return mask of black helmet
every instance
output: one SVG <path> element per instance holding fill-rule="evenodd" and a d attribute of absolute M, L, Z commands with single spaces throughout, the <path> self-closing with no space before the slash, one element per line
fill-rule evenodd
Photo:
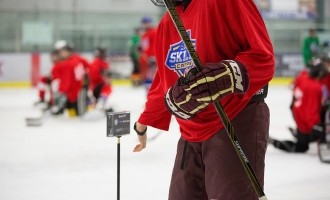
<path fill-rule="evenodd" d="M 324 62 L 324 59 L 321 57 L 314 57 L 307 66 L 308 68 L 309 76 L 312 78 L 322 78 L 326 76 L 328 72 L 323 62 Z"/>
<path fill-rule="evenodd" d="M 101 47 L 97 47 L 95 51 L 95 56 L 98 57 L 105 58 L 106 56 L 106 49 Z"/>

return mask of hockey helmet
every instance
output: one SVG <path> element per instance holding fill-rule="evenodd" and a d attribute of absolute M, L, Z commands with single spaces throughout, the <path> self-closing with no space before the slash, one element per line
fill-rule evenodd
<path fill-rule="evenodd" d="M 64 40 L 59 40 L 57 41 L 56 41 L 54 45 L 54 49 L 59 51 L 60 50 L 65 49 L 71 51 L 73 50 L 73 45 L 72 45 L 68 42 Z"/>
<path fill-rule="evenodd" d="M 324 64 L 324 59 L 320 57 L 314 57 L 307 66 L 308 68 L 309 76 L 313 78 L 321 78 L 325 77 L 328 73 L 327 69 Z"/>
<path fill-rule="evenodd" d="M 165 5 L 164 0 L 150 0 L 155 4 L 153 5 L 160 6 L 164 7 Z M 172 0 L 173 3 L 181 3 L 185 0 Z"/>
<path fill-rule="evenodd" d="M 106 56 L 106 49 L 102 47 L 97 47 L 95 51 L 95 55 L 96 57 L 100 57 L 105 58 Z"/>
<path fill-rule="evenodd" d="M 152 23 L 153 21 L 154 20 L 150 17 L 148 16 L 146 16 L 141 19 L 141 23 L 144 24 Z"/>

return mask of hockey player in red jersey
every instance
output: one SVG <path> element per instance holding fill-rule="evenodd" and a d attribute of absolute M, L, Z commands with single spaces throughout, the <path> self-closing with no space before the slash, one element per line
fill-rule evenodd
<path fill-rule="evenodd" d="M 54 78 L 54 100 L 54 104 L 51 109 L 52 114 L 56 115 L 63 114 L 65 109 L 67 108 L 68 100 L 68 96 L 72 87 L 73 71 L 67 63 L 67 61 L 69 53 L 65 53 L 69 50 L 70 52 L 72 47 L 68 45 L 66 41 L 64 41 L 60 40 L 55 43 L 55 49 L 59 52 L 59 56 L 61 60 L 58 64 L 53 74 Z"/>
<path fill-rule="evenodd" d="M 91 64 L 89 69 L 90 89 L 92 90 L 93 96 L 95 100 L 95 103 L 99 102 L 103 105 L 104 105 L 112 90 L 110 83 L 109 76 L 109 65 L 106 59 L 106 50 L 103 48 L 97 48 L 95 52 L 95 58 L 93 62 Z"/>
<path fill-rule="evenodd" d="M 78 110 L 78 96 L 83 86 L 87 88 L 88 84 L 86 79 L 87 75 L 87 69 L 90 67 L 87 61 L 76 53 L 73 48 L 68 42 L 64 41 L 59 41 L 55 44 L 55 48 L 59 51 L 60 56 L 63 61 L 60 64 L 61 66 L 59 70 L 60 79 L 59 92 L 61 101 L 60 102 L 66 102 L 66 106 L 68 109 L 70 116 L 74 116 L 79 115 Z M 56 114 L 62 113 L 65 107 L 62 103 L 61 106 L 55 109 L 54 112 Z"/>
<path fill-rule="evenodd" d="M 236 133 L 261 185 L 264 181 L 264 165 L 269 129 L 269 110 L 264 100 L 267 95 L 267 84 L 272 79 L 274 72 L 274 58 L 272 45 L 263 21 L 255 5 L 252 0 L 239 1 L 229 0 L 184 0 L 175 2 L 177 11 L 204 66 L 202 72 L 197 72 L 194 68 L 193 62 L 168 13 L 163 16 L 157 28 L 155 49 L 158 66 L 158 70 L 148 95 L 145 109 L 135 124 L 134 129 L 138 134 L 139 144 L 134 148 L 134 152 L 139 152 L 146 147 L 147 137 L 146 132 L 148 126 L 168 131 L 172 115 L 174 115 L 180 127 L 181 137 L 178 143 L 176 159 L 174 165 L 169 193 L 169 200 L 206 200 L 210 199 L 233 200 L 254 200 L 258 199 L 224 129 L 220 119 L 212 103 L 219 100 L 231 120 Z"/>
<path fill-rule="evenodd" d="M 295 80 L 293 91 L 293 101 L 291 106 L 292 114 L 298 128 L 293 133 L 297 140 L 296 142 L 290 141 L 281 141 L 270 138 L 270 142 L 277 148 L 289 152 L 296 152 L 301 153 L 306 152 L 309 148 L 309 143 L 318 140 L 324 139 L 324 119 L 325 108 L 329 95 L 326 87 L 320 80 L 323 78 L 330 72 L 330 60 L 322 58 L 313 58 L 307 68 L 307 70 L 302 71 Z"/>
<path fill-rule="evenodd" d="M 140 60 L 139 58 L 140 70 L 141 76 L 144 82 L 144 84 L 147 90 L 149 90 L 150 86 L 151 83 L 154 77 L 156 69 L 157 69 L 157 65 L 155 57 L 155 48 L 154 50 L 156 39 L 156 28 L 153 27 L 153 22 L 152 18 L 148 17 L 143 17 L 141 23 L 141 28 L 144 32 L 141 38 L 140 45 Z"/>

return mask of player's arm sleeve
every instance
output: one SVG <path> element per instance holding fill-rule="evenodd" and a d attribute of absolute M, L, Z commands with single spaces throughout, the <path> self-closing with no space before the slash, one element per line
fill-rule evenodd
<path fill-rule="evenodd" d="M 58 78 L 58 70 L 56 64 L 54 64 L 51 71 L 51 78 L 54 80 Z"/>
<path fill-rule="evenodd" d="M 309 102 L 310 110 L 310 114 L 307 116 L 305 117 L 308 117 L 307 123 L 310 130 L 312 131 L 313 126 L 317 125 L 321 123 L 321 119 L 320 117 L 321 113 L 322 101 L 322 89 L 318 90 L 320 91 L 315 91 L 312 98 L 311 97 L 311 102 Z"/>
<path fill-rule="evenodd" d="M 107 71 L 108 73 L 108 63 L 104 61 L 105 62 L 101 62 L 100 65 L 100 73 L 101 75 L 105 75 L 106 76 Z"/>
<path fill-rule="evenodd" d="M 252 0 L 231 0 L 226 2 L 229 6 L 226 15 L 230 17 L 229 29 L 231 29 L 231 34 L 242 44 L 240 50 L 234 59 L 239 61 L 245 65 L 250 79 L 250 86 L 246 96 L 250 97 L 253 96 L 256 92 L 265 86 L 272 78 L 274 74 L 275 63 L 274 56 L 273 47 L 261 15 Z M 230 26 L 232 22 L 234 26 Z"/>
<path fill-rule="evenodd" d="M 85 58 L 81 57 L 80 56 L 80 60 L 86 70 L 89 70 L 90 68 L 90 64 Z"/>
<path fill-rule="evenodd" d="M 147 97 L 147 101 L 143 112 L 138 120 L 139 123 L 159 129 L 168 131 L 171 119 L 171 115 L 167 110 L 165 106 L 164 97 L 164 93 L 165 95 L 164 89 L 161 83 L 160 77 L 158 71 L 157 71 Z"/>
<path fill-rule="evenodd" d="M 109 70 L 110 68 L 110 64 L 106 61 L 105 60 L 103 67 L 105 70 Z"/>

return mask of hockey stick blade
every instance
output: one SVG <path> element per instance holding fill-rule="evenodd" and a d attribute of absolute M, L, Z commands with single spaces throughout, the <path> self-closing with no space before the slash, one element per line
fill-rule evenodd
<path fill-rule="evenodd" d="M 25 119 L 26 123 L 26 126 L 33 127 L 42 126 L 45 122 L 50 116 L 50 112 L 51 111 L 47 110 L 43 112 L 40 117 L 36 117 L 32 118 L 33 117 L 28 117 Z"/>
<path fill-rule="evenodd" d="M 162 133 L 162 131 L 158 131 L 157 133 L 153 134 L 153 136 L 148 138 L 147 141 L 150 142 L 151 142 L 157 139 Z"/>
<path fill-rule="evenodd" d="M 251 183 L 255 192 L 260 200 L 267 200 L 267 199 L 263 190 L 245 154 L 235 133 L 232 125 L 227 115 L 219 101 L 215 101 L 214 105 L 227 133 L 234 148 Z M 182 22 L 176 10 L 175 6 L 171 0 L 164 0 L 164 4 L 176 28 L 186 47 L 197 69 L 200 71 L 203 69 L 203 66 L 198 55 Z"/>
<path fill-rule="evenodd" d="M 154 5 L 162 7 L 165 7 L 163 0 L 150 0 L 152 1 Z"/>
<path fill-rule="evenodd" d="M 43 122 L 43 119 L 39 117 L 40 118 L 26 118 L 26 126 L 32 127 L 41 126 L 42 126 Z"/>

